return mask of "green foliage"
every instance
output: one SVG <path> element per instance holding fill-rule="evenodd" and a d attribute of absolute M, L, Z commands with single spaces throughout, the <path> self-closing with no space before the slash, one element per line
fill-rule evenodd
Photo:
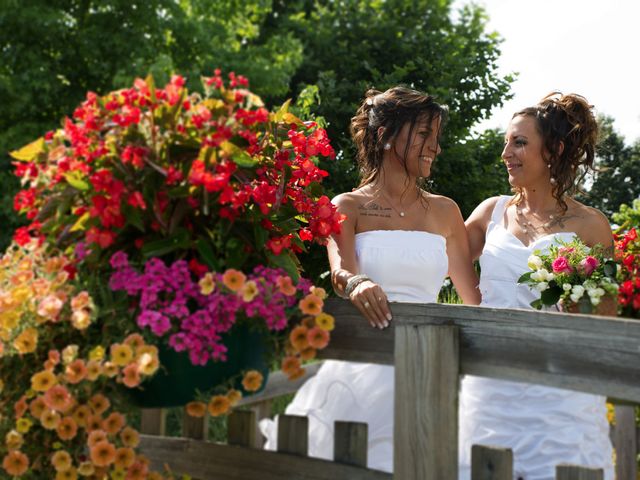
<path fill-rule="evenodd" d="M 631 206 L 624 204 L 620 205 L 619 211 L 614 213 L 612 217 L 614 222 L 620 226 L 625 230 L 635 227 L 636 229 L 640 229 L 640 199 L 634 199 Z"/>
<path fill-rule="evenodd" d="M 625 139 L 614 130 L 613 119 L 609 117 L 600 117 L 601 139 L 596 151 L 597 158 L 596 163 L 598 170 L 594 175 L 593 183 L 586 194 L 579 198 L 586 203 L 601 210 L 606 216 L 611 217 L 625 204 L 629 205 L 640 196 L 640 184 L 637 180 L 640 176 L 640 140 L 630 146 L 625 144 Z M 620 223 L 614 216 L 614 221 Z"/>

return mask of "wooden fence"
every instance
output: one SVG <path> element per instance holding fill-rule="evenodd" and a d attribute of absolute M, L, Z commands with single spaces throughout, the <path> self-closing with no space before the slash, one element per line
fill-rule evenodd
<path fill-rule="evenodd" d="M 440 304 L 393 304 L 393 326 L 383 331 L 371 329 L 351 303 L 331 299 L 325 308 L 337 318 L 330 346 L 323 353 L 323 357 L 395 365 L 395 389 L 394 478 L 405 480 L 456 480 L 458 475 L 458 388 L 460 375 L 467 374 L 532 383 L 609 396 L 616 404 L 617 423 L 612 435 L 618 458 L 616 470 L 618 480 L 637 480 L 638 433 L 635 427 L 633 405 L 640 403 L 640 322 L 626 319 Z M 366 455 L 366 425 L 346 423 L 337 428 L 335 462 L 306 457 L 306 419 L 298 417 L 280 417 L 278 453 L 259 450 L 261 443 L 255 427 L 256 419 L 266 416 L 270 399 L 296 389 L 303 380 L 287 384 L 276 373 L 262 394 L 242 400 L 254 410 L 235 414 L 229 420 L 229 446 L 205 442 L 206 430 L 201 419 L 185 418 L 183 438 L 162 438 L 162 411 L 143 411 L 142 449 L 156 468 L 167 463 L 174 472 L 182 472 L 203 480 L 226 479 L 391 479 L 392 475 L 364 468 Z M 472 452 L 472 480 L 511 480 L 513 459 L 509 450 L 474 446 Z M 572 466 L 559 466 L 556 479 L 602 479 L 602 471 Z"/>

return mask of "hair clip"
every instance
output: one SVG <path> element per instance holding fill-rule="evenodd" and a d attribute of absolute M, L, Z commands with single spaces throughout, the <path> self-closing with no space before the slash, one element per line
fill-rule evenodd
<path fill-rule="evenodd" d="M 373 100 L 370 98 L 369 97 L 366 101 L 366 104 L 370 106 L 373 105 Z"/>

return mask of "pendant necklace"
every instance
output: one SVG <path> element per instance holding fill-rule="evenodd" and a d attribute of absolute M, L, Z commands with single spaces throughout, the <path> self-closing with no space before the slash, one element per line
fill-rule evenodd
<path fill-rule="evenodd" d="M 380 191 L 391 207 L 396 213 L 397 215 L 401 217 L 405 217 L 405 211 L 398 210 L 394 205 L 390 198 L 388 196 L 384 191 L 384 190 L 380 189 L 379 191 Z M 409 208 L 418 200 L 416 199 L 408 206 Z"/>

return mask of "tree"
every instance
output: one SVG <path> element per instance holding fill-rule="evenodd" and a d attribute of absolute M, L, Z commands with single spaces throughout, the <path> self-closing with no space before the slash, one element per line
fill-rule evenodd
<path fill-rule="evenodd" d="M 597 170 L 593 175 L 593 182 L 586 194 L 580 197 L 584 202 L 601 210 L 608 218 L 619 210 L 622 204 L 631 205 L 634 199 L 640 197 L 640 185 L 637 181 L 640 176 L 640 140 L 631 146 L 626 145 L 624 138 L 614 130 L 614 120 L 610 117 L 599 117 L 601 132 L 601 140 L 596 150 L 596 164 Z"/>

